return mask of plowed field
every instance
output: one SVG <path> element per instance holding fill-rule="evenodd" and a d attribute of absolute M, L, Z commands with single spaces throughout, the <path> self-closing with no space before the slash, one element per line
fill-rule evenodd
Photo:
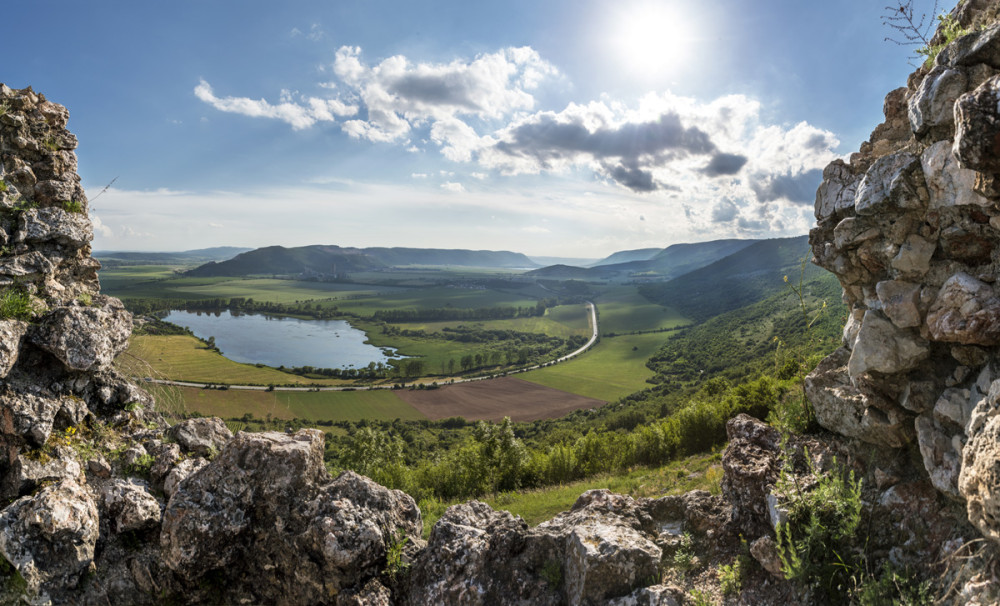
<path fill-rule="evenodd" d="M 433 420 L 459 416 L 469 420 L 485 420 L 498 421 L 507 416 L 514 421 L 528 421 L 561 417 L 575 410 L 600 407 L 607 402 L 554 389 L 512 377 L 504 377 L 495 379 L 451 385 L 432 390 L 400 390 L 393 393 Z"/>

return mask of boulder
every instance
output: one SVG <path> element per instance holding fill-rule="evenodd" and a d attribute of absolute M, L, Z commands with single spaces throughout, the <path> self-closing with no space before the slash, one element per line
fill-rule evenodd
<path fill-rule="evenodd" d="M 987 396 L 978 403 L 972 414 L 968 429 L 970 436 L 961 453 L 961 467 L 957 481 L 959 494 L 965 499 L 969 521 L 988 539 L 1000 545 L 1000 492 L 996 491 L 1000 483 L 1000 402 L 1000 381 L 994 381 Z"/>
<path fill-rule="evenodd" d="M 932 128 L 951 125 L 953 121 L 953 106 L 960 95 L 966 91 L 967 78 L 960 70 L 940 65 L 935 67 L 925 76 L 920 85 L 910 98 L 908 104 L 908 114 L 912 131 L 918 135 L 922 135 Z"/>
<path fill-rule="evenodd" d="M 176 441 L 184 451 L 204 456 L 217 454 L 234 435 L 220 418 L 211 418 L 195 418 L 186 420 L 173 426 L 168 430 L 167 435 Z"/>
<path fill-rule="evenodd" d="M 419 539 L 422 526 L 419 511 L 411 498 L 398 491 L 391 491 L 349 471 L 331 482 L 323 464 L 323 434 L 316 430 L 303 430 L 291 435 L 279 433 L 239 434 L 208 464 L 179 483 L 164 510 L 160 543 L 163 562 L 189 585 L 197 585 L 208 571 L 227 571 L 223 591 L 227 601 L 321 603 L 329 596 L 360 589 L 384 569 L 388 545 L 408 538 Z M 373 503 L 385 509 L 371 509 Z"/>
<path fill-rule="evenodd" d="M 927 314 L 927 325 L 931 338 L 936 341 L 989 346 L 1000 344 L 1000 298 L 991 286 L 963 272 L 959 272 L 950 278 L 943 284 Z"/>
<path fill-rule="evenodd" d="M 7 376 L 14 365 L 17 362 L 22 338 L 28 330 L 28 323 L 23 321 L 12 319 L 0 320 L 0 379 Z"/>
<path fill-rule="evenodd" d="M 92 228 L 88 216 L 82 212 L 70 212 L 57 207 L 38 209 L 31 209 L 21 213 L 15 241 L 36 244 L 46 242 L 53 242 L 78 248 L 87 245 L 93 238 Z"/>
<path fill-rule="evenodd" d="M 840 160 L 834 160 L 823 171 L 823 182 L 817 192 L 815 207 L 815 215 L 819 222 L 854 207 L 857 187 L 861 177 L 853 173 L 848 165 Z"/>
<path fill-rule="evenodd" d="M 976 175 L 975 171 L 961 167 L 958 159 L 953 152 L 951 140 L 942 140 L 928 147 L 920 157 L 929 195 L 929 207 L 933 209 L 954 206 L 989 206 L 991 201 L 975 192 Z"/>
<path fill-rule="evenodd" d="M 60 307 L 45 315 L 30 335 L 34 343 L 57 358 L 69 369 L 84 371 L 109 368 L 113 359 L 127 347 L 131 329 L 132 317 L 117 299 L 107 299 L 102 307 L 88 307 L 70 306 Z"/>
<path fill-rule="evenodd" d="M 860 389 L 852 383 L 848 370 L 848 362 L 854 354 L 845 348 L 841 348 L 823 360 L 804 380 L 806 394 L 812 404 L 818 423 L 829 430 L 844 436 L 856 438 L 871 444 L 899 448 L 911 442 L 913 437 L 912 418 L 903 410 L 880 395 Z"/>
<path fill-rule="evenodd" d="M 87 491 L 73 480 L 68 479 L 44 488 L 35 495 L 22 497 L 0 512 L 0 553 L 18 572 L 25 581 L 29 594 L 47 593 L 76 586 L 81 576 L 91 564 L 98 535 L 98 513 L 94 502 Z M 46 601 L 43 596 L 39 601 Z"/>
<path fill-rule="evenodd" d="M 956 127 L 954 145 L 954 152 L 964 168 L 991 174 L 1000 173 L 1000 111 L 997 106 L 1000 101 L 1000 76 L 994 76 L 971 92 L 962 95 L 955 105 L 955 113 Z"/>
<path fill-rule="evenodd" d="M 911 330 L 900 328 L 892 323 L 881 311 L 867 310 L 865 314 L 848 363 L 848 373 L 852 379 L 869 372 L 877 372 L 885 374 L 901 373 L 915 368 L 919 363 L 927 358 L 930 352 L 928 342 Z"/>
<path fill-rule="evenodd" d="M 909 153 L 902 152 L 881 157 L 873 163 L 858 186 L 855 201 L 855 210 L 858 215 L 873 215 L 885 212 L 889 209 L 923 209 L 927 203 L 927 194 L 920 159 Z"/>
<path fill-rule="evenodd" d="M 722 492 L 728 502 L 733 505 L 733 522 L 746 537 L 758 537 L 768 532 L 767 495 L 779 476 L 781 465 L 781 435 L 777 430 L 758 420 L 745 414 L 741 414 L 727 422 L 726 426 L 729 443 L 723 455 L 722 462 L 724 473 L 722 481 Z"/>
<path fill-rule="evenodd" d="M 159 502 L 152 496 L 144 485 L 131 479 L 115 479 L 106 483 L 101 490 L 101 499 L 102 513 L 108 518 L 114 532 L 119 533 L 140 531 L 157 527 L 161 517 L 161 508 Z"/>

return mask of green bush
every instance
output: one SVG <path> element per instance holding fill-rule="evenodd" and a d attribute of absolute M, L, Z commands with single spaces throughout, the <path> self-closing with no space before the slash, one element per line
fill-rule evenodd
<path fill-rule="evenodd" d="M 815 485 L 810 488 L 803 486 L 787 468 L 783 470 L 776 485 L 777 492 L 786 498 L 784 505 L 787 510 L 787 521 L 777 527 L 777 546 L 783 572 L 787 578 L 813 593 L 817 599 L 845 598 L 849 591 L 851 578 L 861 569 L 856 533 L 861 520 L 861 480 L 855 480 L 853 470 L 845 473 L 834 457 L 831 470 L 825 473 L 814 468 L 807 449 L 804 453 L 810 472 L 815 478 Z"/>

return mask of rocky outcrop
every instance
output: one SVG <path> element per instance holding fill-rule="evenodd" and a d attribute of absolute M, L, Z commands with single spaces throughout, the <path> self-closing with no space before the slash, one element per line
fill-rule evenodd
<path fill-rule="evenodd" d="M 838 276 L 852 310 L 842 349 L 830 356 L 805 380 L 819 423 L 833 432 L 880 447 L 909 448 L 915 444 L 930 482 L 940 493 L 967 505 L 969 520 L 995 541 L 1000 537 L 1000 520 L 988 494 L 996 484 L 1000 459 L 994 449 L 988 394 L 999 389 L 1000 297 L 995 290 L 1000 273 L 1000 148 L 997 143 L 1000 132 L 1000 25 L 990 25 L 997 12 L 994 2 L 962 2 L 953 14 L 961 24 L 989 25 L 957 40 L 939 53 L 935 63 L 912 74 L 907 88 L 891 92 L 885 103 L 886 121 L 848 162 L 836 161 L 827 168 L 815 204 L 817 224 L 810 235 L 815 262 Z M 898 128 L 905 117 L 907 128 Z"/>
<path fill-rule="evenodd" d="M 432 530 L 428 546 L 418 555 L 410 576 L 408 598 L 409 604 L 568 604 L 572 605 L 681 603 L 682 597 L 675 588 L 662 584 L 660 572 L 663 561 L 673 555 L 685 531 L 707 539 L 702 549 L 719 551 L 727 542 L 712 529 L 724 528 L 729 512 L 720 498 L 697 492 L 681 496 L 639 500 L 602 490 L 592 490 L 582 494 L 571 510 L 530 529 L 521 519 L 474 501 L 449 508 Z"/>

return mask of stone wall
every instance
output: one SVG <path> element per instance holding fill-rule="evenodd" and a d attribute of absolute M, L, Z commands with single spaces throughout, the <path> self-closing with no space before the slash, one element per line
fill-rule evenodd
<path fill-rule="evenodd" d="M 843 332 L 843 346 L 806 378 L 807 390 L 821 425 L 837 433 L 875 445 L 903 448 L 916 442 L 931 482 L 938 491 L 967 505 L 969 519 L 985 536 L 1000 540 L 1000 503 L 994 495 L 1000 480 L 1000 416 L 997 403 L 1000 398 L 1000 283 L 1000 31 L 996 2 L 965 2 L 954 11 L 958 21 L 976 30 L 941 50 L 934 64 L 915 71 L 906 87 L 890 92 L 884 103 L 885 121 L 847 162 L 837 160 L 827 167 L 816 200 L 817 226 L 809 233 L 815 262 L 838 276 L 851 312 Z"/>

